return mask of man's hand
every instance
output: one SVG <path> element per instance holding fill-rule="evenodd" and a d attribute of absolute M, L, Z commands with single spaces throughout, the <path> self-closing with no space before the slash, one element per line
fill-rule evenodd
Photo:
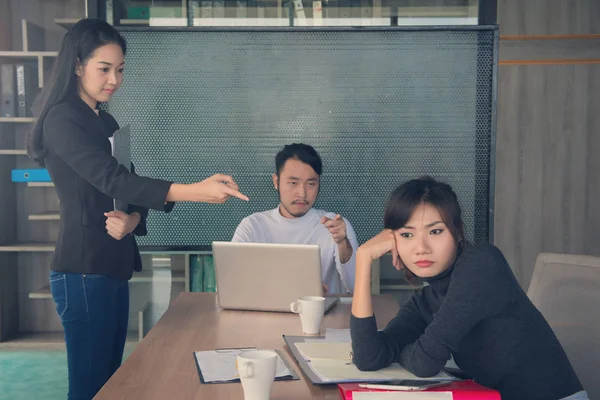
<path fill-rule="evenodd" d="M 329 231 L 334 241 L 338 247 L 338 251 L 340 262 L 343 264 L 347 263 L 351 258 L 353 253 L 352 247 L 347 237 L 347 233 L 345 221 L 338 213 L 332 218 L 330 218 L 323 216 L 320 221 Z"/>
<path fill-rule="evenodd" d="M 141 217 L 139 213 L 135 212 L 130 214 L 120 211 L 112 211 L 103 214 L 107 217 L 106 224 L 106 229 L 108 234 L 116 240 L 120 240 L 135 229 L 139 223 Z"/>
<path fill-rule="evenodd" d="M 344 219 L 338 213 L 333 219 L 323 216 L 321 219 L 320 223 L 324 225 L 328 229 L 332 236 L 335 243 L 338 244 L 345 240 L 347 237 L 346 229 L 346 225 Z"/>
<path fill-rule="evenodd" d="M 327 285 L 323 282 L 322 281 L 323 293 L 324 296 L 328 293 L 329 289 Z"/>

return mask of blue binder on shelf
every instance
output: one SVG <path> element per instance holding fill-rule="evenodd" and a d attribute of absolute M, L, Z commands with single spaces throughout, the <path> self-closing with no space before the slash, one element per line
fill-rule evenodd
<path fill-rule="evenodd" d="M 50 177 L 47 169 L 16 169 L 12 171 L 12 182 L 52 182 Z"/>

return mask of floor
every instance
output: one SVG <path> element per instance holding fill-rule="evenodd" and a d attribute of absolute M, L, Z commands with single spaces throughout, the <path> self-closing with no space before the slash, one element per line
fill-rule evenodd
<path fill-rule="evenodd" d="M 41 351 L 27 350 L 2 350 L 0 354 L 0 400 L 66 400 L 68 387 L 66 352 L 62 350 Z M 128 345 L 125 350 L 124 360 L 133 350 L 134 346 Z"/>

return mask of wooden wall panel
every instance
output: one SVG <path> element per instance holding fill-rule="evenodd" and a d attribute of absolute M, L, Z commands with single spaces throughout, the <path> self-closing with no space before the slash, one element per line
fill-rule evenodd
<path fill-rule="evenodd" d="M 600 13 L 600 1 L 594 0 L 498 0 L 498 22 L 501 27 L 501 35 L 528 35 L 585 34 L 600 33 L 600 27 L 598 20 Z"/>
<path fill-rule="evenodd" d="M 590 99 L 587 116 L 588 146 L 587 169 L 586 196 L 585 223 L 584 230 L 586 238 L 584 252 L 588 254 L 600 255 L 600 94 L 598 91 L 600 88 L 600 72 L 598 72 L 599 67 L 597 65 L 593 73 L 589 75 L 587 82 L 590 88 L 595 88 L 595 92 L 590 92 Z"/>
<path fill-rule="evenodd" d="M 598 208 L 600 192 L 600 163 L 596 155 L 600 152 L 600 119 L 599 115 L 600 71 L 600 35 L 545 38 L 518 37 L 507 40 L 507 35 L 574 35 L 600 32 L 600 2 L 591 0 L 564 1 L 500 0 L 498 12 L 501 36 L 498 92 L 498 108 L 495 211 L 495 242 L 503 251 L 523 287 L 528 288 L 537 255 L 541 252 L 555 252 L 600 255 L 600 212 Z M 547 65 L 536 65 L 540 60 Z"/>

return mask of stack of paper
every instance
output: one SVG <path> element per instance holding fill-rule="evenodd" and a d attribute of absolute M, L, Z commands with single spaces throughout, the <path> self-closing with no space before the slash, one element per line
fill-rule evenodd
<path fill-rule="evenodd" d="M 397 379 L 442 380 L 452 380 L 453 378 L 444 372 L 432 377 L 424 378 L 417 377 L 396 363 L 377 371 L 360 371 L 352 362 L 351 347 L 351 343 L 313 342 L 299 342 L 295 344 L 297 349 L 301 355 L 307 362 L 313 373 L 319 377 L 323 382 L 353 382 L 357 381 L 372 382 Z"/>
<path fill-rule="evenodd" d="M 130 126 L 128 125 L 116 131 L 111 138 L 109 138 L 111 144 L 113 156 L 117 159 L 118 163 L 124 166 L 128 170 L 130 170 L 131 162 L 131 135 Z M 127 212 L 129 205 L 124 201 L 114 199 L 114 209 L 120 211 Z"/>
<path fill-rule="evenodd" d="M 350 343 L 351 339 L 350 330 L 348 329 L 339 329 L 327 328 L 325 338 L 311 339 L 305 339 L 305 342 L 311 343 L 322 343 L 326 342 L 337 343 Z"/>

